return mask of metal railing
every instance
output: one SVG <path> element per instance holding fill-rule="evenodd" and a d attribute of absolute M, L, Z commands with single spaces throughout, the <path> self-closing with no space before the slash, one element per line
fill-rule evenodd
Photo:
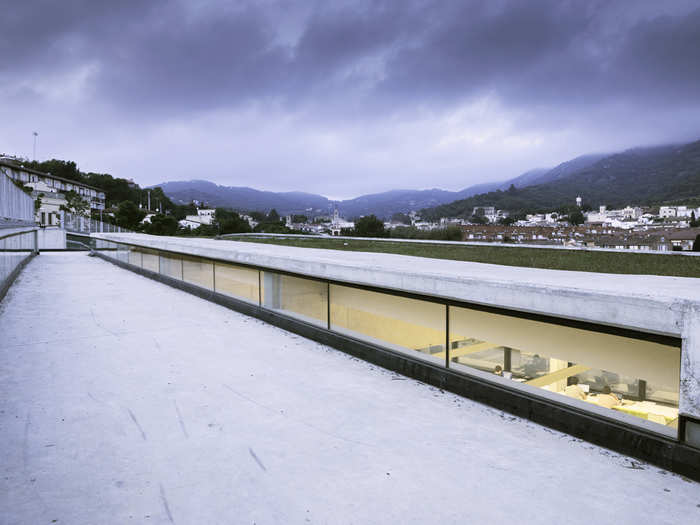
<path fill-rule="evenodd" d="M 106 233 L 131 232 L 131 230 L 105 222 L 93 219 L 80 215 L 62 211 L 61 228 L 68 232 L 88 234 L 93 233 Z"/>

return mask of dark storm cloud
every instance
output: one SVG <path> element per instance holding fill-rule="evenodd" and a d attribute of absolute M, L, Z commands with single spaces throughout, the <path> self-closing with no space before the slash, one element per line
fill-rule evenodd
<path fill-rule="evenodd" d="M 465 5 L 441 15 L 419 44 L 399 51 L 387 62 L 387 79 L 381 88 L 394 97 L 397 92 L 409 98 L 448 101 L 483 92 L 491 92 L 502 96 L 509 104 L 595 104 L 612 99 L 662 99 L 670 93 L 682 95 L 682 99 L 672 99 L 670 103 L 697 102 L 697 87 L 700 76 L 698 53 L 700 46 L 700 8 L 682 16 L 658 16 L 626 24 L 623 18 L 615 28 L 614 12 L 606 11 L 606 4 L 553 2 L 515 2 L 502 9 L 494 9 L 493 4 Z M 634 2 L 628 5 L 633 12 Z"/>
<path fill-rule="evenodd" d="M 98 69 L 92 80 L 93 96 L 136 111 L 193 111 L 230 106 L 253 100 L 274 100 L 291 105 L 319 100 L 361 100 L 371 112 L 400 110 L 402 104 L 445 105 L 488 92 L 503 97 L 507 104 L 530 103 L 594 103 L 616 97 L 657 99 L 672 95 L 671 103 L 693 102 L 700 77 L 697 52 L 700 47 L 700 10 L 634 18 L 636 2 L 627 3 L 627 10 L 615 11 L 606 3 L 538 1 L 413 2 L 377 2 L 321 3 L 300 19 L 296 39 L 282 40 L 277 37 L 288 13 L 297 7 L 288 3 L 243 3 L 230 8 L 213 8 L 210 4 L 119 2 L 46 2 L 20 2 L 1 23 L 0 49 L 4 57 L 1 71 L 6 75 L 34 68 L 72 68 L 84 63 L 97 63 Z"/>
<path fill-rule="evenodd" d="M 506 178 L 536 166 L 551 165 L 582 153 L 700 138 L 700 9 L 697 0 L 563 1 L 545 0 L 408 0 L 260 1 L 172 0 L 102 2 L 91 0 L 22 0 L 4 8 L 0 21 L 0 115 L 20 125 L 0 129 L 0 150 L 25 152 L 32 129 L 40 129 L 47 155 L 89 160 L 91 169 L 154 174 L 150 184 L 173 178 L 211 178 L 217 182 L 326 192 L 348 196 L 370 190 L 433 185 L 458 189 L 476 182 Z M 171 153 L 186 149 L 199 163 Z M 235 167 L 221 158 L 235 156 Z M 197 172 L 206 158 L 206 174 Z"/>

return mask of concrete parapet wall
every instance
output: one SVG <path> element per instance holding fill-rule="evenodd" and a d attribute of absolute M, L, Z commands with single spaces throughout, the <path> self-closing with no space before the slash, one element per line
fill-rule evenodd
<path fill-rule="evenodd" d="M 66 239 L 66 231 L 56 228 L 38 229 L 38 238 L 39 250 L 63 250 L 67 248 Z"/>

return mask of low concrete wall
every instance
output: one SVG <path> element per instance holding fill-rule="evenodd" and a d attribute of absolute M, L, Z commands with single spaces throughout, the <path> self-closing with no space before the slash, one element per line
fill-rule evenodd
<path fill-rule="evenodd" d="M 66 243 L 66 232 L 63 230 L 55 228 L 38 229 L 38 236 L 39 250 L 65 250 L 67 246 Z"/>

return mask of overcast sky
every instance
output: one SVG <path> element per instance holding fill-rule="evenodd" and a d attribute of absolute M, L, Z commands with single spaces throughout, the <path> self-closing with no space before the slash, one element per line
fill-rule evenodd
<path fill-rule="evenodd" d="M 583 153 L 612 151 L 635 146 L 700 139 L 700 1 L 459 1 L 277 1 L 237 2 L 210 0 L 165 1 L 23 0 L 4 5 L 0 25 L 0 152 L 32 157 L 32 131 L 39 131 L 37 157 L 75 160 L 81 169 L 134 179 L 143 186 L 169 180 L 207 179 L 223 185 L 251 186 L 262 189 L 307 191 L 342 198 L 395 188 L 430 188 L 461 189 L 475 183 L 506 179 L 534 167 L 551 166 Z"/>

